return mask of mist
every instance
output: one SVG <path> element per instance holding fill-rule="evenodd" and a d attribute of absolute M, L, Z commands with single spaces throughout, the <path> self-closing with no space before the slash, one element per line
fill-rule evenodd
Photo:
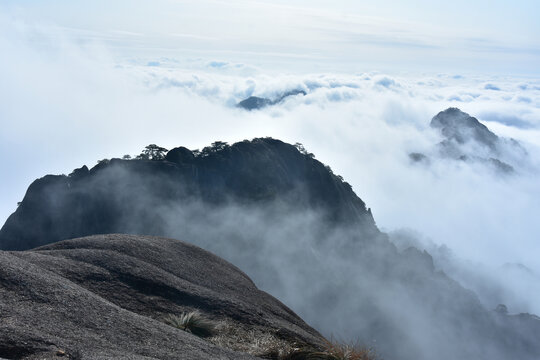
<path fill-rule="evenodd" d="M 47 236 L 57 233 L 62 238 L 83 235 L 76 231 L 116 232 L 165 236 L 184 240 L 202 247 L 230 261 L 248 274 L 260 288 L 274 295 L 327 337 L 354 342 L 373 348 L 385 359 L 447 359 L 484 357 L 501 360 L 513 356 L 523 359 L 534 359 L 535 355 L 529 347 L 505 346 L 506 342 L 535 343 L 535 335 L 526 327 L 513 328 L 513 318 L 492 311 L 492 307 L 483 303 L 476 294 L 446 275 L 441 269 L 448 269 L 459 275 L 473 274 L 477 277 L 462 284 L 469 285 L 488 277 L 486 272 L 473 271 L 444 252 L 428 248 L 435 256 L 423 251 L 419 234 L 395 233 L 388 235 L 370 230 L 366 223 L 331 220 L 330 207 L 316 207 L 311 205 L 309 193 L 300 186 L 262 199 L 253 199 L 232 191 L 228 182 L 218 179 L 213 187 L 206 185 L 195 191 L 190 180 L 182 181 L 182 172 L 169 171 L 174 163 L 142 160 L 115 160 L 107 164 L 102 163 L 85 175 L 75 173 L 67 177 L 49 177 L 34 185 L 33 197 L 43 204 L 52 232 L 47 232 Z M 482 294 L 499 292 L 499 284 L 482 282 Z M 257 185 L 265 190 L 272 189 L 278 176 L 267 184 L 263 173 Z M 31 203 L 22 204 L 21 211 L 30 211 Z M 307 155 L 295 154 L 304 160 L 312 159 Z M 201 175 L 203 185 L 208 179 L 207 175 Z M 81 199 L 85 206 L 73 206 Z M 325 168 L 315 161 L 312 166 Z M 458 274 L 450 265 L 463 272 Z M 70 224 L 58 227 L 63 222 Z"/>
<path fill-rule="evenodd" d="M 238 74 L 234 64 L 217 69 L 202 62 L 197 70 L 139 65 L 122 65 L 85 57 L 84 49 L 69 47 L 49 55 L 22 47 L 28 55 L 3 59 L 2 108 L 2 164 L 12 164 L 3 176 L 2 217 L 6 218 L 14 209 L 30 181 L 47 173 L 67 173 L 83 164 L 91 165 L 99 159 L 138 153 L 147 143 L 155 143 L 168 148 L 182 145 L 191 148 L 200 148 L 216 140 L 232 142 L 262 136 L 272 136 L 292 143 L 301 142 L 321 160 L 352 184 L 356 192 L 373 209 L 378 225 L 389 230 L 407 226 L 474 259 L 492 263 L 523 262 L 533 267 L 538 248 L 535 239 L 538 227 L 533 219 L 539 204 L 536 200 L 539 189 L 534 180 L 537 172 L 538 156 L 539 92 L 537 82 L 516 79 L 497 82 L 503 91 L 484 90 L 485 80 L 461 78 L 444 75 L 402 78 L 376 74 L 340 75 L 275 76 Z M 523 164 L 516 162 L 519 174 L 511 178 L 501 178 L 480 166 L 436 160 L 428 169 L 410 165 L 408 157 L 409 152 L 430 152 L 441 136 L 429 128 L 429 119 L 448 106 L 457 106 L 481 120 L 484 113 L 512 114 L 531 125 L 527 130 L 494 122 L 492 115 L 487 123 L 499 135 L 509 135 L 523 143 L 530 155 Z M 233 105 L 249 95 L 268 96 L 290 89 L 304 89 L 309 93 L 304 97 L 295 97 L 278 106 L 254 112 L 244 112 Z M 449 99 L 466 92 L 474 92 L 475 101 L 459 102 Z M 14 70 L 25 63 L 25 78 L 13 77 Z M 11 42 L 12 54 L 21 55 L 20 45 Z M 526 93 L 531 103 L 515 101 Z M 63 62 L 56 63 L 61 53 Z"/>
<path fill-rule="evenodd" d="M 397 254 L 413 246 L 431 254 L 435 271 L 442 271 L 476 294 L 463 300 L 491 310 L 499 303 L 507 304 L 511 313 L 529 312 L 540 314 L 539 262 L 540 200 L 540 80 L 533 76 L 485 75 L 458 71 L 434 72 L 374 71 L 367 65 L 334 71 L 327 65 L 324 72 L 288 72 L 266 67 L 264 62 L 217 53 L 167 56 L 149 55 L 118 56 L 100 40 L 76 41 L 61 31 L 51 38 L 48 28 L 2 15 L 0 48 L 5 56 L 0 57 L 0 163 L 3 171 L 0 181 L 0 218 L 5 219 L 13 212 L 31 182 L 47 173 L 66 174 L 85 164 L 91 166 L 99 159 L 138 154 L 145 145 L 155 143 L 170 149 L 181 145 L 195 150 L 218 140 L 233 142 L 256 137 L 270 136 L 291 143 L 299 142 L 353 186 L 354 191 L 371 208 L 379 229 L 390 233 L 391 246 L 383 254 Z M 196 244 L 226 258 L 254 278 L 258 286 L 280 299 L 326 335 L 358 339 L 375 348 L 381 340 L 373 337 L 375 320 L 370 322 L 369 309 L 388 316 L 389 325 L 383 329 L 399 329 L 385 339 L 405 337 L 408 348 L 399 350 L 426 359 L 438 358 L 441 350 L 428 345 L 448 338 L 450 343 L 464 340 L 452 330 L 432 331 L 431 319 L 425 317 L 418 304 L 408 298 L 399 282 L 384 283 L 379 273 L 370 273 L 356 258 L 347 258 L 335 244 L 349 244 L 356 235 L 349 229 L 321 229 L 320 214 L 313 212 L 298 213 L 282 208 L 249 208 L 233 203 L 215 210 L 196 202 L 180 208 L 155 209 L 164 220 L 162 232 Z M 500 155 L 515 167 L 515 175 L 503 176 L 483 164 L 456 161 L 435 156 L 435 147 L 442 139 L 441 134 L 428 126 L 432 116 L 453 105 L 479 119 L 499 136 L 517 139 L 526 151 L 526 155 L 504 152 Z M 249 113 L 234 106 L 249 96 L 272 97 L 294 89 L 304 90 L 307 96 L 295 96 L 277 105 Z M 430 165 L 410 163 L 410 152 L 430 154 Z M 454 311 L 440 311 L 439 319 L 451 318 Z M 243 252 L 232 251 L 252 243 L 260 244 L 255 248 L 245 247 Z M 342 295 L 326 299 L 318 295 L 333 293 Z M 359 310 L 359 321 L 350 319 Z M 360 309 L 358 303 L 375 305 Z M 476 155 L 479 150 L 473 147 L 467 150 Z M 398 348 L 402 344 L 384 344 Z"/>

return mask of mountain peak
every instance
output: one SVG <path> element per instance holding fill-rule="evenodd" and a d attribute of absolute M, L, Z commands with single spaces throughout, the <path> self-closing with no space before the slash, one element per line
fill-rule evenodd
<path fill-rule="evenodd" d="M 225 206 L 231 203 L 246 205 L 268 205 L 285 208 L 296 214 L 314 210 L 332 223 L 358 226 L 368 233 L 379 233 L 370 211 L 347 183 L 316 159 L 299 144 L 295 146 L 272 138 L 259 138 L 251 141 L 247 140 L 230 145 L 218 141 L 200 151 L 192 151 L 184 147 L 173 148 L 162 158 L 152 160 L 144 159 L 123 160 L 117 159 L 102 161 L 89 170 L 85 167 L 75 170 L 70 176 L 60 175 L 48 175 L 32 183 L 16 212 L 10 216 L 0 231 L 0 249 L 22 250 L 64 239 L 103 233 L 128 233 L 173 236 L 177 235 L 164 231 L 167 227 L 163 219 L 172 220 L 189 201 L 214 206 Z"/>
<path fill-rule="evenodd" d="M 432 128 L 439 129 L 444 137 L 448 140 L 454 141 L 459 144 L 463 144 L 471 141 L 475 141 L 494 150 L 499 137 L 492 132 L 475 118 L 457 108 L 452 107 L 438 113 L 431 121 L 430 125 Z"/>

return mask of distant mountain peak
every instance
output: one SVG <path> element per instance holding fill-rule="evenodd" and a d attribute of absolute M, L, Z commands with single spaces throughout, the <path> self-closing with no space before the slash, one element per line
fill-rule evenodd
<path fill-rule="evenodd" d="M 433 128 L 440 130 L 442 135 L 449 140 L 453 140 L 460 144 L 463 144 L 473 140 L 494 150 L 499 137 L 492 132 L 475 118 L 457 108 L 452 107 L 438 113 L 431 121 L 430 126 Z"/>
<path fill-rule="evenodd" d="M 264 108 L 264 107 L 278 104 L 282 102 L 287 98 L 293 96 L 300 95 L 304 96 L 307 94 L 304 90 L 298 89 L 294 89 L 281 94 L 277 98 L 273 99 L 259 97 L 255 96 L 251 96 L 241 101 L 237 105 L 237 107 L 242 108 L 249 111 Z"/>
<path fill-rule="evenodd" d="M 411 162 L 419 164 L 429 165 L 430 157 L 483 164 L 495 170 L 500 174 L 512 174 L 515 170 L 514 166 L 519 164 L 516 159 L 521 161 L 527 157 L 527 151 L 515 140 L 498 136 L 476 118 L 458 108 L 452 107 L 435 114 L 430 123 L 430 127 L 440 132 L 443 138 L 429 155 L 417 152 L 410 153 L 409 158 Z"/>

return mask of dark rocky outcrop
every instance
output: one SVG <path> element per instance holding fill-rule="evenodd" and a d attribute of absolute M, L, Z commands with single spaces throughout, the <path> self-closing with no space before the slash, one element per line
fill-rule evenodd
<path fill-rule="evenodd" d="M 191 201 L 201 201 L 208 204 L 217 205 L 233 201 L 244 204 L 261 204 L 279 201 L 285 206 L 292 206 L 298 210 L 318 209 L 334 222 L 359 224 L 368 234 L 378 232 L 370 212 L 366 208 L 364 202 L 355 195 L 350 186 L 328 171 L 322 163 L 302 153 L 294 146 L 272 139 L 257 139 L 215 149 L 207 148 L 197 157 L 187 148 L 177 148 L 169 151 L 164 161 L 114 159 L 108 162 L 101 162 L 89 171 L 84 167 L 75 171 L 69 176 L 48 175 L 32 183 L 16 212 L 10 216 L 0 231 L 0 250 L 23 250 L 61 240 L 88 235 L 110 233 L 132 233 L 171 236 L 177 235 L 164 232 L 162 209 Z"/>
<path fill-rule="evenodd" d="M 300 95 L 305 96 L 306 92 L 302 90 L 296 90 L 292 90 L 284 93 L 280 95 L 275 99 L 263 98 L 255 96 L 251 96 L 241 101 L 237 105 L 237 107 L 242 108 L 249 111 L 254 110 L 260 109 L 265 107 L 278 104 L 282 102 L 287 98 L 293 96 Z"/>
<path fill-rule="evenodd" d="M 192 151 L 184 147 L 177 147 L 167 152 L 165 159 L 167 161 L 179 164 L 191 164 L 195 162 L 195 157 Z"/>
<path fill-rule="evenodd" d="M 199 310 L 215 321 L 227 321 L 239 327 L 245 326 L 273 334 L 287 334 L 286 341 L 311 344 L 321 342 L 321 336 L 284 305 L 271 296 L 257 289 L 251 280 L 235 266 L 199 248 L 179 241 L 162 238 L 120 235 L 103 235 L 64 241 L 36 249 L 22 252 L 0 252 L 0 357 L 10 359 L 34 358 L 109 359 L 113 358 L 142 359 L 252 359 L 249 355 L 235 352 L 215 346 L 207 341 L 163 323 L 166 314 L 179 314 L 185 311 Z"/>
<path fill-rule="evenodd" d="M 263 108 L 274 103 L 273 101 L 267 98 L 263 98 L 254 96 L 251 96 L 241 101 L 237 104 L 237 107 L 239 107 L 249 111 Z"/>

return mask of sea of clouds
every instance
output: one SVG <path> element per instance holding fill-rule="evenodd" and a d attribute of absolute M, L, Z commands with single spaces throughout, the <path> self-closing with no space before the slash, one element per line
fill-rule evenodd
<path fill-rule="evenodd" d="M 97 43 L 80 44 L 61 38 L 39 37 L 40 32 L 21 24 L 1 27 L 0 48 L 5 56 L 0 57 L 0 164 L 2 171 L 0 182 L 0 216 L 3 220 L 14 210 L 31 181 L 48 173 L 68 173 L 84 164 L 91 166 L 99 159 L 138 154 L 145 145 L 153 143 L 166 147 L 185 146 L 192 149 L 201 148 L 216 140 L 232 142 L 257 137 L 271 136 L 292 143 L 300 142 L 321 161 L 343 176 L 372 210 L 379 228 L 392 233 L 396 242 L 402 246 L 413 244 L 432 253 L 437 266 L 477 292 L 486 305 L 492 308 L 500 301 L 505 301 L 511 312 L 540 312 L 538 276 L 540 193 L 539 173 L 540 149 L 540 78 L 459 74 L 383 73 L 372 71 L 353 73 L 288 74 L 269 69 L 207 57 L 116 57 Z M 498 135 L 517 139 L 529 154 L 515 160 L 516 174 L 504 176 L 480 164 L 433 158 L 428 166 L 410 163 L 410 152 L 430 153 L 443 137 L 428 126 L 432 116 L 449 107 L 457 107 L 477 118 Z M 280 104 L 251 112 L 235 107 L 238 102 L 250 96 L 276 98 L 289 90 L 303 90 L 307 94 L 287 98 Z M 488 278 L 494 285 L 483 291 Z"/>

